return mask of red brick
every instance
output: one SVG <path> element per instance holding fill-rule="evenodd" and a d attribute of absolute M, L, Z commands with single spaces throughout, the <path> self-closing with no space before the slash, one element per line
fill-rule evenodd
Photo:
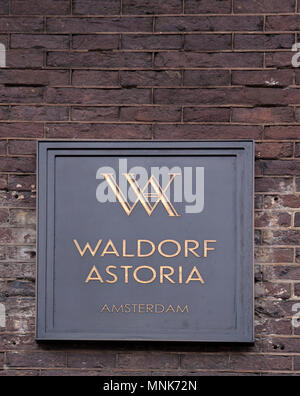
<path fill-rule="evenodd" d="M 83 104 L 81 103 L 90 104 L 149 104 L 151 101 L 151 89 L 95 89 L 73 88 L 49 88 L 46 93 L 46 99 L 47 103 L 56 104 Z M 0 92 L 0 98 L 1 96 L 1 90 Z"/>
<path fill-rule="evenodd" d="M 0 32 L 17 33 L 27 33 L 42 32 L 44 28 L 44 21 L 42 17 L 1 17 L 0 20 Z"/>
<path fill-rule="evenodd" d="M 17 138 L 21 137 L 32 138 L 42 138 L 44 134 L 44 129 L 42 124 L 23 123 L 19 122 L 20 123 L 15 123 L 11 122 L 13 123 L 0 123 L 0 137 L 5 137 L 9 136 L 11 138 Z"/>
<path fill-rule="evenodd" d="M 68 138 L 93 139 L 150 139 L 152 136 L 152 130 L 151 125 L 121 125 L 117 124 L 113 125 L 105 124 L 79 124 L 71 123 L 69 124 L 50 124 L 46 126 L 46 137 L 51 138 L 63 139 Z"/>
<path fill-rule="evenodd" d="M 35 88 L 36 87 L 14 87 L 10 87 L 0 88 L 0 99 L 1 103 L 39 103 L 43 101 L 44 89 L 39 87 Z"/>
<path fill-rule="evenodd" d="M 235 126 L 227 125 L 229 126 L 219 125 L 156 125 L 154 130 L 155 138 L 158 139 L 240 139 L 247 138 L 260 139 L 262 132 L 259 127 L 243 126 Z"/>
<path fill-rule="evenodd" d="M 288 208 L 295 208 L 299 207 L 300 203 L 300 196 L 296 195 L 293 195 L 285 194 L 283 195 L 273 195 L 265 196 L 264 199 L 264 208 L 267 209 L 279 209 L 277 210 Z"/>
<path fill-rule="evenodd" d="M 69 71 L 60 70 L 54 71 L 56 70 L 0 70 L 0 83 L 10 85 L 26 85 L 33 86 L 37 85 L 44 86 L 57 84 L 58 85 L 67 85 L 69 82 Z M 33 91 L 32 88 L 30 91 Z"/>
<path fill-rule="evenodd" d="M 12 106 L 10 112 L 10 120 L 38 121 L 66 121 L 69 119 L 68 108 L 64 107 L 44 106 Z"/>
<path fill-rule="evenodd" d="M 257 16 L 206 16 L 195 16 L 175 17 L 171 16 L 169 17 L 157 17 L 155 27 L 155 31 L 160 32 L 206 32 L 204 31 L 213 32 L 218 32 L 247 31 L 263 31 L 263 17 Z"/>
<path fill-rule="evenodd" d="M 79 15 L 115 15 L 120 14 L 120 0 L 73 0 L 72 5 L 74 15 L 78 14 Z"/>
<path fill-rule="evenodd" d="M 297 31 L 299 27 L 300 17 L 300 15 L 292 15 L 286 16 L 288 15 L 284 16 L 267 16 L 266 21 L 266 30 L 269 31 Z"/>
<path fill-rule="evenodd" d="M 85 70 L 74 70 L 72 77 L 72 84 L 78 86 L 106 86 L 115 87 L 119 86 L 119 82 L 118 71 L 107 71 Z"/>
<path fill-rule="evenodd" d="M 256 247 L 255 250 L 255 259 L 257 263 L 293 263 L 294 259 L 294 249 L 292 248 L 278 248 L 260 247 Z"/>
<path fill-rule="evenodd" d="M 68 49 L 70 45 L 69 41 L 69 37 L 66 35 L 52 35 L 38 34 L 34 35 L 30 34 L 11 34 L 11 48 L 16 49 L 38 49 L 42 48 L 49 49 Z"/>
<path fill-rule="evenodd" d="M 120 114 L 120 121 L 126 121 L 149 122 L 176 122 L 181 121 L 181 107 L 163 106 L 154 106 L 148 107 L 150 106 L 144 107 L 141 106 L 137 107 L 122 107 Z"/>
<path fill-rule="evenodd" d="M 282 212 L 269 212 L 257 211 L 255 214 L 255 227 L 259 228 L 280 227 L 290 227 L 291 225 L 291 221 L 292 219 L 291 214 Z"/>
<path fill-rule="evenodd" d="M 247 0 L 246 2 L 243 0 L 234 0 L 234 12 L 237 13 L 264 13 L 262 14 L 269 13 L 293 13 L 295 10 L 295 0 L 288 0 L 284 1 L 278 0 Z"/>
<path fill-rule="evenodd" d="M 263 54 L 259 53 L 208 53 L 186 52 L 158 52 L 155 57 L 155 67 L 186 68 L 191 68 L 200 67 L 204 68 L 237 67 L 246 67 L 250 64 L 254 67 L 262 67 L 263 63 Z"/>
<path fill-rule="evenodd" d="M 292 66 L 292 58 L 295 53 L 293 52 L 272 52 L 270 53 L 266 53 L 266 60 L 265 58 L 266 67 L 273 68 L 291 68 Z"/>
<path fill-rule="evenodd" d="M 8 367 L 30 367 L 34 368 L 51 367 L 62 367 L 66 366 L 66 352 L 55 352 L 49 351 L 37 352 L 27 351 L 25 352 L 7 352 L 6 358 L 6 362 Z"/>
<path fill-rule="evenodd" d="M 33 158 L 11 157 L 0 157 L 0 166 L 2 171 L 5 172 L 34 172 L 35 168 L 35 159 Z"/>
<path fill-rule="evenodd" d="M 6 60 L 7 67 L 12 68 L 41 68 L 43 65 L 44 59 L 43 52 L 40 50 L 26 50 L 20 49 L 22 50 L 9 50 L 7 53 L 7 62 Z"/>
<path fill-rule="evenodd" d="M 290 107 L 286 107 L 282 108 L 278 107 L 270 108 L 263 108 L 236 108 L 232 109 L 232 121 L 236 122 L 253 123 L 264 123 L 262 124 L 271 123 L 290 123 L 294 122 L 294 110 Z"/>
<path fill-rule="evenodd" d="M 274 49 L 291 49 L 294 43 L 295 39 L 294 35 L 290 34 L 247 34 L 249 35 L 241 34 L 236 34 L 234 41 L 234 49 L 260 50 L 267 49 L 265 50 Z"/>
<path fill-rule="evenodd" d="M 279 70 L 257 71 L 248 71 L 236 70 L 232 72 L 232 84 L 235 85 L 256 86 L 275 87 L 287 86 L 293 84 L 293 74 L 292 70 Z"/>
<path fill-rule="evenodd" d="M 8 143 L 8 153 L 11 155 L 35 155 L 36 153 L 36 148 L 37 144 L 36 141 L 32 140 L 27 140 L 29 141 L 23 140 L 9 140 Z"/>
<path fill-rule="evenodd" d="M 39 0 L 38 2 L 35 0 L 11 0 L 11 13 L 15 15 L 65 15 L 70 13 L 70 4 L 69 0 Z"/>
<path fill-rule="evenodd" d="M 299 127 L 297 126 L 273 126 L 265 128 L 265 132 L 264 135 L 266 139 L 281 139 L 286 140 L 295 139 L 299 139 L 300 136 L 299 131 Z"/>
<path fill-rule="evenodd" d="M 93 352 L 89 353 L 81 352 L 82 353 L 74 352 L 68 352 L 68 367 L 73 368 L 102 368 L 100 369 L 107 368 L 111 368 L 115 367 L 116 356 L 116 352 L 103 351 L 105 352 Z"/>
<path fill-rule="evenodd" d="M 271 177 L 259 177 L 255 179 L 255 191 L 258 192 L 273 193 L 271 192 L 280 193 L 290 193 L 294 191 L 293 179 L 290 177 L 275 177 L 277 178 Z"/>
<path fill-rule="evenodd" d="M 99 52 L 48 52 L 47 61 L 47 65 L 52 67 L 75 68 L 84 68 L 95 67 L 112 69 L 113 68 L 133 68 L 152 67 L 152 55 L 149 53 L 143 53 L 137 52 L 133 53 L 125 52 L 111 53 L 107 54 Z"/>
<path fill-rule="evenodd" d="M 1 0 L 0 3 L 0 15 L 7 15 L 9 12 L 9 0 Z"/>
<path fill-rule="evenodd" d="M 230 359 L 230 368 L 236 370 L 247 370 L 251 371 L 253 370 L 262 371 L 264 370 L 268 371 L 275 370 L 273 371 L 286 370 L 292 370 L 292 357 L 286 356 L 264 356 L 262 360 L 262 355 L 251 355 L 243 354 L 245 355 L 237 354 L 231 354 Z"/>
<path fill-rule="evenodd" d="M 124 15 L 129 14 L 137 15 L 142 14 L 142 15 L 153 14 L 181 14 L 183 10 L 182 7 L 182 0 L 123 0 L 122 5 L 122 10 Z"/>
<path fill-rule="evenodd" d="M 300 174 L 300 161 L 298 160 L 288 160 L 284 161 L 274 160 L 275 161 L 269 160 L 271 161 L 265 161 L 263 165 L 264 167 L 264 174 L 267 175 L 287 175 L 285 174 L 299 176 Z"/>
<path fill-rule="evenodd" d="M 228 71 L 220 70 L 184 70 L 184 85 L 187 86 L 225 86 L 230 85 L 230 75 Z"/>
<path fill-rule="evenodd" d="M 119 119 L 119 107 L 90 107 L 85 106 L 87 107 L 73 107 L 72 110 L 72 115 L 71 117 L 73 121 L 118 121 Z"/>
<path fill-rule="evenodd" d="M 147 368 L 152 369 L 160 369 L 164 370 L 173 368 L 175 369 L 179 367 L 179 355 L 177 354 L 167 353 L 163 352 L 159 353 L 149 352 L 137 352 L 133 353 L 120 353 L 118 356 L 118 367 L 120 368 L 131 369 L 137 367 Z"/>
<path fill-rule="evenodd" d="M 177 49 L 181 49 L 183 44 L 182 36 L 178 35 L 162 35 L 158 34 L 150 35 L 149 34 L 145 35 L 140 34 L 138 35 L 122 35 L 122 49 L 130 49 L 134 50 L 147 49 L 145 50 L 157 49 L 161 50 L 166 49 L 170 50 Z"/>
<path fill-rule="evenodd" d="M 184 110 L 183 118 L 185 122 L 230 122 L 230 116 L 231 110 L 228 108 L 211 108 L 203 107 L 205 108 L 197 107 L 185 107 Z"/>
<path fill-rule="evenodd" d="M 0 119 L 3 120 L 8 120 L 9 116 L 9 107 L 7 106 L 1 106 L 0 109 Z"/>
<path fill-rule="evenodd" d="M 222 35 L 196 35 L 190 34 L 192 35 L 185 35 L 184 49 L 188 51 L 215 51 L 219 50 L 222 51 L 227 50 L 231 50 L 232 46 L 232 34 Z"/>
<path fill-rule="evenodd" d="M 268 159 L 275 158 L 285 158 L 292 157 L 293 155 L 293 144 L 289 143 L 257 143 L 255 147 L 256 149 L 256 157 L 259 158 L 264 158 Z"/>
<path fill-rule="evenodd" d="M 295 110 L 295 114 L 296 122 L 300 122 L 300 108 L 296 108 Z"/>
<path fill-rule="evenodd" d="M 9 178 L 8 190 L 13 191 L 28 191 L 33 192 L 31 191 L 36 190 L 36 176 L 34 175 L 10 175 Z"/>
<path fill-rule="evenodd" d="M 73 35 L 72 48 L 79 50 L 81 49 L 88 50 L 110 50 L 119 48 L 119 43 L 120 39 L 119 35 L 104 35 Z"/>
<path fill-rule="evenodd" d="M 177 71 L 173 71 L 121 71 L 120 76 L 120 82 L 122 87 L 129 87 L 166 86 L 166 87 L 171 86 L 177 86 L 181 85 L 181 72 Z"/>
<path fill-rule="evenodd" d="M 203 1 L 195 0 L 185 0 L 185 13 L 188 14 L 230 14 L 231 12 L 231 0 L 221 0 L 223 1 L 215 0 L 201 0 Z"/>
<path fill-rule="evenodd" d="M 51 18 L 51 17 L 47 19 L 47 32 L 66 33 L 95 33 L 100 32 L 104 33 L 109 32 L 152 32 L 153 28 L 153 23 L 152 18 L 138 17 L 104 18 Z M 1 18 L 0 20 L 0 32 L 1 30 Z"/>

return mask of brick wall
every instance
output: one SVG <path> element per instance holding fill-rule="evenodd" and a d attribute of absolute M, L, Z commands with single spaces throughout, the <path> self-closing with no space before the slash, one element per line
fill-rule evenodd
<path fill-rule="evenodd" d="M 300 373 L 300 329 L 292 326 L 293 305 L 300 302 L 300 70 L 293 68 L 291 46 L 296 42 L 300 25 L 300 0 L 0 0 L 0 40 L 7 48 L 7 68 L 0 70 L 0 302 L 6 309 L 6 327 L 0 328 L 0 375 L 15 375 L 188 374 L 242 374 L 267 375 L 277 373 Z M 254 346 L 233 346 L 145 343 L 55 343 L 38 345 L 34 340 L 35 320 L 35 205 L 36 195 L 35 164 L 36 140 L 44 138 L 65 139 L 228 139 L 252 138 L 257 140 L 256 189 L 256 342 Z"/>

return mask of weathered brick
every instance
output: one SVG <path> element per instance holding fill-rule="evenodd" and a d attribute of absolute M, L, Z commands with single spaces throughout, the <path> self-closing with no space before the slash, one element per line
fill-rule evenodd
<path fill-rule="evenodd" d="M 68 367 L 73 368 L 100 368 L 102 369 L 115 367 L 116 353 L 108 351 L 102 352 L 94 352 L 88 353 L 68 352 Z"/>
<path fill-rule="evenodd" d="M 137 352 L 135 353 L 120 353 L 118 357 L 118 367 L 121 368 L 130 369 L 136 367 L 140 367 L 152 369 L 160 369 L 164 370 L 173 368 L 175 369 L 179 367 L 179 354 L 165 353 Z"/>
<path fill-rule="evenodd" d="M 135 15 L 142 14 L 146 15 L 149 14 L 182 14 L 182 0 L 123 0 L 122 4 L 122 8 L 123 14 L 131 14 Z"/>
<path fill-rule="evenodd" d="M 228 67 L 246 67 L 250 64 L 254 67 L 262 67 L 263 61 L 263 55 L 260 53 L 208 53 L 186 52 L 160 52 L 156 54 L 154 63 L 156 67 L 184 68 L 191 67 L 215 68 Z"/>
<path fill-rule="evenodd" d="M 72 77 L 72 84 L 76 86 L 81 86 L 85 87 L 90 86 L 106 86 L 115 87 L 119 86 L 119 82 L 118 71 L 108 71 L 86 70 L 74 70 Z"/>
<path fill-rule="evenodd" d="M 2 279 L 9 278 L 20 279 L 24 280 L 26 279 L 31 280 L 35 280 L 35 264 L 33 263 L 11 263 L 13 262 L 7 263 L 1 263 L 0 261 L 0 276 Z"/>
<path fill-rule="evenodd" d="M 68 108 L 64 107 L 44 106 L 12 106 L 10 110 L 10 120 L 39 121 L 67 121 L 69 118 Z"/>
<path fill-rule="evenodd" d="M 73 14 L 84 15 L 115 15 L 120 14 L 120 0 L 73 0 L 72 4 L 73 10 Z"/>
<path fill-rule="evenodd" d="M 0 72 L 0 83 L 10 85 L 26 85 L 33 86 L 37 85 L 44 86 L 57 84 L 58 85 L 67 85 L 69 82 L 69 75 L 68 71 L 60 70 L 54 71 L 56 70 L 8 70 L 2 69 Z M 30 91 L 28 88 L 26 93 L 24 93 L 24 101 L 31 91 L 33 93 L 35 92 L 31 87 Z M 18 90 L 21 92 L 21 88 L 15 89 L 16 93 Z M 12 97 L 11 101 L 14 102 L 15 101 Z M 13 90 L 11 87 L 11 93 Z M 32 97 L 32 94 L 29 96 Z M 31 102 L 33 101 L 31 98 Z"/>
<path fill-rule="evenodd" d="M 84 100 L 84 104 L 150 104 L 151 100 L 151 89 L 101 89 L 67 88 L 49 88 L 46 93 L 46 99 L 47 103 L 56 104 L 81 104 Z"/>
<path fill-rule="evenodd" d="M 267 16 L 266 21 L 266 30 L 269 31 L 297 31 L 299 26 L 300 19 L 300 15 L 287 15 L 285 16 Z"/>
<path fill-rule="evenodd" d="M 181 73 L 178 71 L 173 71 L 121 71 L 120 76 L 120 80 L 121 86 L 125 88 L 128 87 L 147 87 L 154 86 L 154 87 L 161 86 L 181 86 Z"/>
<path fill-rule="evenodd" d="M 230 368 L 237 370 L 256 370 L 260 371 L 265 370 L 292 370 L 292 357 L 286 356 L 264 356 L 263 360 L 260 355 L 251 355 L 243 354 L 245 355 L 237 354 L 230 354 Z"/>
<path fill-rule="evenodd" d="M 230 14 L 231 12 L 231 0 L 201 0 L 203 1 L 195 0 L 185 0 L 185 13 L 188 14 Z"/>
<path fill-rule="evenodd" d="M 7 224 L 9 221 L 9 213 L 8 209 L 4 208 L 0 208 L 0 225 L 7 225 Z"/>
<path fill-rule="evenodd" d="M 290 245 L 292 246 L 299 245 L 300 237 L 300 231 L 296 230 L 282 230 L 278 231 L 274 230 L 265 230 L 263 236 L 263 243 L 270 245 Z"/>
<path fill-rule="evenodd" d="M 291 49 L 294 43 L 295 39 L 293 34 L 236 34 L 234 41 L 234 48 L 237 49 L 256 50 L 260 50 L 267 49 L 265 50 L 274 49 Z"/>
<path fill-rule="evenodd" d="M 0 32 L 17 33 L 26 33 L 43 32 L 44 26 L 44 21 L 43 17 L 0 17 Z M 27 2 L 22 2 L 25 3 Z"/>
<path fill-rule="evenodd" d="M 9 0 L 1 0 L 0 3 L 0 15 L 7 15 L 9 12 Z"/>
<path fill-rule="evenodd" d="M 6 155 L 7 149 L 7 142 L 6 140 L 2 140 L 1 142 L 0 140 L 0 155 Z M 0 115 L 1 113 L 1 107 L 0 109 Z"/>
<path fill-rule="evenodd" d="M 75 121 L 119 121 L 119 107 L 110 107 L 112 106 L 104 107 L 96 107 L 87 106 L 83 107 L 72 107 L 71 119 Z"/>
<path fill-rule="evenodd" d="M 12 68 L 42 68 L 43 66 L 44 58 L 43 53 L 41 50 L 33 49 L 28 50 L 26 49 L 15 49 L 13 50 L 9 50 L 7 53 L 7 67 Z"/>
<path fill-rule="evenodd" d="M 294 292 L 297 297 L 300 297 L 300 283 L 295 283 L 294 286 Z"/>
<path fill-rule="evenodd" d="M 298 213 L 295 213 L 294 224 L 295 227 L 300 227 L 300 212 L 296 212 Z"/>
<path fill-rule="evenodd" d="M 0 157 L 0 167 L 3 172 L 26 172 L 30 173 L 35 171 L 36 164 L 35 163 L 35 158 L 10 157 Z"/>
<path fill-rule="evenodd" d="M 207 35 L 196 35 L 190 34 L 192 35 L 185 35 L 184 49 L 188 51 L 215 51 L 219 50 L 221 51 L 228 50 L 232 50 L 232 34 L 222 35 L 213 34 Z"/>
<path fill-rule="evenodd" d="M 138 35 L 122 35 L 122 49 L 126 49 L 139 50 L 143 49 L 148 50 L 156 49 L 163 50 L 163 49 L 170 50 L 181 49 L 183 44 L 181 35 L 162 35 L 158 34 L 150 35 L 149 34 L 145 35 L 140 34 Z"/>
<path fill-rule="evenodd" d="M 35 368 L 50 367 L 62 367 L 66 366 L 66 356 L 65 352 L 55 352 L 49 351 L 37 352 L 27 351 L 25 352 L 7 352 L 6 358 L 6 362 L 8 367 L 31 367 Z"/>
<path fill-rule="evenodd" d="M 256 157 L 259 158 L 265 158 L 269 159 L 274 158 L 288 158 L 293 156 L 293 144 L 289 143 L 257 143 L 255 147 L 256 151 Z M 244 112 L 244 116 L 246 115 Z"/>
<path fill-rule="evenodd" d="M 290 123 L 294 122 L 294 112 L 292 108 L 288 107 L 280 108 L 281 107 L 271 108 L 263 108 L 234 108 L 232 111 L 232 121 L 236 122 L 253 123 L 265 123 L 263 124 L 270 123 Z"/>
<path fill-rule="evenodd" d="M 19 0 L 11 0 L 11 13 L 17 15 L 64 15 L 70 13 L 70 0 L 40 0 L 37 2 L 34 0 L 25 0 L 27 1 Z"/>
<path fill-rule="evenodd" d="M 246 137 L 248 138 L 259 139 L 262 134 L 261 128 L 257 127 L 245 126 L 217 125 L 178 125 L 155 125 L 155 138 L 160 139 L 230 139 L 242 139 Z"/>
<path fill-rule="evenodd" d="M 108 68 L 128 68 L 151 67 L 152 63 L 152 55 L 149 53 L 144 53 L 136 52 L 132 53 L 124 52 L 112 53 L 88 52 L 48 52 L 47 61 L 47 65 L 51 67 L 76 68 L 80 67 L 85 68 L 93 67 Z"/>
<path fill-rule="evenodd" d="M 10 224 L 20 226 L 36 225 L 36 212 L 32 210 L 15 209 L 11 209 L 10 212 Z"/>
<path fill-rule="evenodd" d="M 258 336 L 263 335 L 276 334 L 281 335 L 291 335 L 292 333 L 292 324 L 290 319 L 271 319 L 261 318 L 256 320 L 255 331 Z"/>
<path fill-rule="evenodd" d="M 39 138 L 43 137 L 44 132 L 43 131 L 43 125 L 41 124 L 18 123 L 14 123 L 10 122 L 12 123 L 0 123 L 0 137 L 3 137 L 8 136 L 12 138 L 26 137 L 29 138 Z"/>
<path fill-rule="evenodd" d="M 7 244 L 5 243 L 14 244 L 32 244 L 36 242 L 36 231 L 30 228 L 22 229 L 24 228 L 0 228 L 0 243 Z"/>
<path fill-rule="evenodd" d="M 9 140 L 8 143 L 8 153 L 11 155 L 32 155 L 36 154 L 36 147 L 37 145 L 35 140 Z"/>
<path fill-rule="evenodd" d="M 260 247 L 256 247 L 255 250 L 255 259 L 257 263 L 293 263 L 294 259 L 294 249 L 292 248 L 278 248 Z"/>
<path fill-rule="evenodd" d="M 36 196 L 30 192 L 17 191 L 13 190 L 14 191 L 0 191 L 0 205 L 4 207 L 11 207 L 20 208 L 18 207 L 27 208 L 35 208 L 36 204 Z"/>
<path fill-rule="evenodd" d="M 271 68 L 278 68 L 276 69 L 283 68 L 291 68 L 292 62 L 292 58 L 295 53 L 293 52 L 289 52 L 285 51 L 287 52 L 274 52 L 266 53 L 265 60 L 266 67 Z"/>
<path fill-rule="evenodd" d="M 271 192 L 278 193 L 292 193 L 294 190 L 293 179 L 288 177 L 284 178 L 284 177 L 260 177 L 255 179 L 255 191 L 258 192 L 273 193 Z M 260 150 L 258 146 L 258 151 Z"/>
<path fill-rule="evenodd" d="M 186 70 L 184 73 L 184 85 L 187 86 L 225 86 L 230 85 L 230 75 L 228 71 L 220 70 Z"/>
<path fill-rule="evenodd" d="M 10 87 L 0 88 L 0 101 L 3 103 L 40 103 L 43 101 L 44 89 L 39 87 Z M 6 136 L 10 136 L 9 132 Z M 31 134 L 27 137 L 32 136 Z"/>
<path fill-rule="evenodd" d="M 291 214 L 283 212 L 262 212 L 260 211 L 255 213 L 255 227 L 262 228 L 283 227 L 290 227 L 292 218 Z"/>
<path fill-rule="evenodd" d="M 24 245 L 26 246 L 7 246 L 6 252 L 7 254 L 7 260 L 15 263 L 17 262 L 21 262 L 23 263 L 35 261 L 36 255 L 36 248 L 33 246 Z M 12 225 L 16 225 L 26 227 L 24 226 L 28 226 L 24 224 L 17 224 L 13 222 L 11 222 Z M 33 224 L 28 224 L 31 225 Z"/>
<path fill-rule="evenodd" d="M 263 31 L 263 17 L 257 16 L 206 16 L 196 16 L 176 17 L 171 16 L 169 17 L 157 17 L 155 27 L 155 31 L 160 32 L 194 32 L 201 31 L 218 32 L 247 31 Z"/>
<path fill-rule="evenodd" d="M 293 82 L 293 74 L 292 70 L 271 70 L 265 71 L 261 70 L 259 71 L 234 70 L 232 73 L 232 84 L 235 85 L 256 86 L 271 87 L 279 87 L 291 85 Z"/>
<path fill-rule="evenodd" d="M 87 50 L 110 50 L 119 48 L 119 43 L 120 39 L 119 35 L 109 35 L 73 35 L 72 48 L 78 50 L 82 49 Z"/>
<path fill-rule="evenodd" d="M 268 297 L 285 299 L 289 299 L 291 296 L 291 288 L 290 284 L 283 283 L 267 282 L 262 282 L 264 283 L 260 283 L 256 284 L 255 293 L 256 297 Z"/>
<path fill-rule="evenodd" d="M 46 136 L 49 138 L 66 139 L 64 138 L 95 139 L 150 139 L 152 136 L 152 130 L 151 125 L 122 125 L 116 124 L 112 125 L 106 124 L 71 124 L 48 124 L 46 127 Z"/>
<path fill-rule="evenodd" d="M 296 126 L 271 126 L 265 128 L 265 132 L 264 135 L 266 139 L 274 139 L 276 140 L 280 139 L 284 140 L 295 139 L 299 138 L 299 128 Z"/>
<path fill-rule="evenodd" d="M 266 281 L 280 281 L 285 280 L 283 281 L 292 280 L 300 280 L 300 270 L 299 266 L 295 265 L 285 266 L 281 265 L 271 266 L 267 265 L 269 266 L 264 267 L 263 272 L 263 279 Z"/>
<path fill-rule="evenodd" d="M 296 160 L 271 160 L 267 161 L 264 161 L 264 174 L 267 175 L 287 175 L 285 174 L 294 175 L 300 175 L 300 161 Z"/>
<path fill-rule="evenodd" d="M 53 18 L 51 17 L 47 19 L 47 31 L 53 33 L 95 33 L 100 32 L 104 33 L 109 32 L 152 32 L 153 28 L 153 23 L 152 18 L 139 17 L 101 18 L 79 18 L 75 17 L 71 18 Z M 1 29 L 1 17 L 0 20 L 0 32 L 5 30 Z"/>
<path fill-rule="evenodd" d="M 13 280 L 15 281 L 7 281 L 7 290 L 6 295 L 9 297 L 20 297 L 18 296 L 25 297 L 34 297 L 35 295 L 35 285 L 33 282 L 23 281 Z"/>
<path fill-rule="evenodd" d="M 201 108 L 202 107 L 185 107 L 184 110 L 183 118 L 185 122 L 230 122 L 230 114 L 231 112 L 229 108 L 213 108 L 209 107 L 209 108 L 205 107 Z"/>
<path fill-rule="evenodd" d="M 34 192 L 36 189 L 36 176 L 34 175 L 10 175 L 9 178 L 8 186 L 8 190 L 13 191 L 20 191 L 22 192 L 27 191 Z"/>
<path fill-rule="evenodd" d="M 275 195 L 265 196 L 264 199 L 264 207 L 267 209 L 277 209 L 292 208 L 296 208 L 299 206 L 300 202 L 300 195 L 295 195 L 287 194 L 285 195 Z"/>
<path fill-rule="evenodd" d="M 154 106 L 148 107 L 150 106 L 144 107 L 141 106 L 137 107 L 122 107 L 120 113 L 120 121 L 126 121 L 149 122 L 176 122 L 181 121 L 181 107 L 167 106 Z"/>
<path fill-rule="evenodd" d="M 259 0 L 261 1 L 253 0 L 249 0 L 246 2 L 243 0 L 234 0 L 234 12 L 237 13 L 289 13 L 293 13 L 295 9 L 295 0 L 286 0 L 284 3 L 280 0 Z"/>
<path fill-rule="evenodd" d="M 70 45 L 69 40 L 69 36 L 65 35 L 53 35 L 37 34 L 35 35 L 31 34 L 11 34 L 11 48 L 16 49 L 42 49 L 40 48 L 47 49 L 68 49 Z M 32 54 L 32 51 L 27 53 Z"/>

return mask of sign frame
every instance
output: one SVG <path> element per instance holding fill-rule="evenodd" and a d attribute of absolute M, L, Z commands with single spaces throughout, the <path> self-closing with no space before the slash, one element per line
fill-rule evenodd
<path fill-rule="evenodd" d="M 207 140 L 188 141 L 184 140 L 176 141 L 134 141 L 82 140 L 39 140 L 37 154 L 38 192 L 37 208 L 38 214 L 37 290 L 36 341 L 43 341 L 148 341 L 193 342 L 216 343 L 254 343 L 254 261 L 253 257 L 254 241 L 254 140 L 219 140 L 215 141 Z M 51 315 L 49 308 L 54 310 L 52 295 L 53 290 L 49 290 L 48 281 L 49 276 L 53 278 L 53 262 L 54 236 L 49 234 L 49 229 L 54 229 L 54 217 L 51 213 L 54 198 L 51 190 L 55 185 L 54 175 L 55 157 L 68 154 L 79 156 L 90 153 L 115 156 L 128 154 L 141 156 L 162 155 L 176 155 L 175 153 L 186 156 L 191 155 L 195 156 L 197 152 L 201 155 L 210 155 L 210 153 L 234 156 L 238 161 L 239 167 L 240 200 L 242 219 L 240 226 L 241 234 L 240 257 L 244 257 L 240 264 L 239 295 L 236 299 L 239 325 L 235 332 L 230 332 L 221 336 L 213 332 L 204 337 L 192 331 L 189 337 L 177 336 L 166 331 L 152 337 L 150 329 L 148 334 L 129 336 L 121 331 L 107 334 L 49 331 L 47 324 Z M 244 179 L 247 183 L 241 184 Z"/>

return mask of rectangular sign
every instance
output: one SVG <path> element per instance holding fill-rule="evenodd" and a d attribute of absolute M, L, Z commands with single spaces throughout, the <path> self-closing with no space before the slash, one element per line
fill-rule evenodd
<path fill-rule="evenodd" d="M 225 342 L 253 342 L 253 211 L 254 145 L 253 141 L 109 142 L 95 142 L 39 141 L 38 146 L 38 277 L 37 300 L 37 340 L 119 340 Z"/>

